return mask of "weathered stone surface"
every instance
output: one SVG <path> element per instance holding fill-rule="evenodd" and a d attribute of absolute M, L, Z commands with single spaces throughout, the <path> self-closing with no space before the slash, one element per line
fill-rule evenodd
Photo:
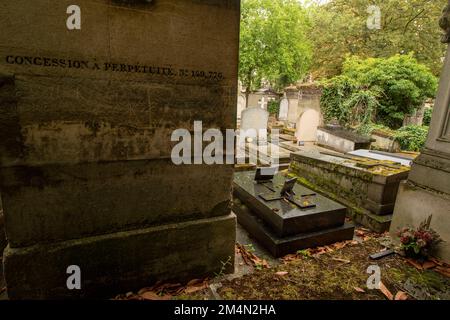
<path fill-rule="evenodd" d="M 68 165 L 58 165 L 35 167 L 19 167 L 3 168 L 0 176 L 3 181 L 2 196 L 6 212 L 6 230 L 11 247 L 19 247 L 44 242 L 65 240 L 154 225 L 195 219 L 199 219 L 229 214 L 230 210 L 229 204 L 233 170 L 232 166 L 210 166 L 206 165 L 184 166 L 175 166 L 168 160 L 151 160 L 149 161 L 129 161 Z"/>
<path fill-rule="evenodd" d="M 204 128 L 234 128 L 234 113 L 230 107 L 234 96 L 230 89 L 216 85 L 163 85 L 144 82 L 131 82 L 84 79 L 80 82 L 70 78 L 62 78 L 15 76 L 4 88 L 0 87 L 0 104 L 7 106 L 0 117 L 0 162 L 3 166 L 34 165 L 61 163 L 75 163 L 105 161 L 169 158 L 175 142 L 171 142 L 171 134 L 177 127 L 193 131 L 194 120 L 203 122 Z"/>
<path fill-rule="evenodd" d="M 382 215 L 387 215 L 393 212 L 397 192 L 400 181 L 406 179 L 409 173 L 409 167 L 404 167 L 394 168 L 381 166 L 377 166 L 373 160 L 368 159 L 361 163 L 361 165 L 369 165 L 374 164 L 374 166 L 367 168 L 360 167 L 357 161 L 344 157 L 334 156 L 327 154 L 308 152 L 299 152 L 291 154 L 292 159 L 290 171 L 295 174 L 303 177 L 315 184 L 352 202 L 369 210 L 375 214 Z"/>
<path fill-rule="evenodd" d="M 244 204 L 236 198 L 233 205 L 233 210 L 236 214 L 239 223 L 256 239 L 275 257 L 281 257 L 285 255 L 295 253 L 299 250 L 326 245 L 337 242 L 353 239 L 354 231 L 354 225 L 346 223 L 342 225 L 315 232 L 302 233 L 285 237 L 279 237 L 269 226 Z"/>
<path fill-rule="evenodd" d="M 228 217 L 232 171 L 231 167 L 216 165 L 207 167 L 199 165 L 175 167 L 170 160 L 172 147 L 171 134 L 176 129 L 192 130 L 194 121 L 203 121 L 204 130 L 212 128 L 223 130 L 235 127 L 239 34 L 239 0 L 165 0 L 151 1 L 81 0 L 76 3 L 81 9 L 82 21 L 81 30 L 68 30 L 66 26 L 67 8 L 73 2 L 40 0 L 5 0 L 0 3 L 0 187 L 3 197 L 5 220 L 10 246 L 5 257 L 5 276 L 10 296 L 16 298 L 40 298 L 73 296 L 91 296 L 108 288 L 137 286 L 138 280 L 181 279 L 215 271 L 221 264 L 216 258 L 225 259 L 234 255 L 234 220 Z M 85 265 L 87 292 L 67 294 L 61 284 L 67 266 L 78 263 Z"/>
<path fill-rule="evenodd" d="M 440 245 L 438 252 L 441 258 L 450 263 L 450 247 L 447 245 L 450 240 L 450 226 L 448 222 L 449 218 L 450 204 L 450 196 L 442 193 L 439 193 L 429 189 L 427 190 L 415 185 L 410 182 L 405 181 L 400 185 L 398 198 L 396 205 L 390 230 L 394 240 L 398 241 L 397 232 L 404 227 L 408 226 L 416 228 L 431 215 L 433 216 L 431 223 L 431 227 L 440 235 L 445 242 Z"/>
<path fill-rule="evenodd" d="M 413 163 L 408 183 L 403 184 L 395 207 L 394 218 L 391 233 L 395 234 L 398 228 L 408 224 L 416 227 L 431 215 L 433 215 L 432 227 L 446 240 L 441 246 L 438 256 L 450 262 L 450 221 L 449 217 L 450 211 L 450 112 L 449 104 L 450 94 L 450 75 L 448 71 L 450 67 L 450 48 L 448 48 L 434 108 L 430 129 L 425 147 L 420 155 Z M 447 26 L 448 18 L 448 5 L 441 23 Z M 448 34 L 446 34 L 443 39 L 448 41 Z"/>
<path fill-rule="evenodd" d="M 188 281 L 198 277 L 214 276 L 214 272 L 234 272 L 235 216 L 232 214 L 227 216 L 137 230 L 44 245 L 39 245 L 15 249 L 8 247 L 5 251 L 5 270 L 9 299 L 29 299 L 107 297 L 112 297 L 116 294 L 141 288 L 159 281 Z M 67 277 L 66 269 L 71 265 L 78 265 L 81 270 L 81 290 L 68 290 L 66 285 Z M 223 270 L 222 263 L 227 263 Z"/>
<path fill-rule="evenodd" d="M 97 1 L 82 0 L 77 3 L 82 9 L 82 30 L 68 31 L 65 25 L 66 10 L 69 3 L 62 0 L 48 9 L 49 2 L 44 0 L 33 1 L 34 11 L 26 1 L 2 1 L 0 13 L 0 73 L 10 75 L 6 93 L 0 93 L 0 104 L 7 105 L 0 118 L 0 149 L 0 162 L 1 166 L 24 165 L 39 165 L 49 163 L 70 163 L 160 158 L 170 156 L 172 131 L 179 128 L 192 129 L 193 120 L 202 120 L 207 128 L 235 128 L 236 110 L 235 111 L 239 20 L 238 0 L 219 5 L 214 1 L 192 1 L 166 0 L 151 4 L 130 4 L 125 7 L 109 0 Z"/>

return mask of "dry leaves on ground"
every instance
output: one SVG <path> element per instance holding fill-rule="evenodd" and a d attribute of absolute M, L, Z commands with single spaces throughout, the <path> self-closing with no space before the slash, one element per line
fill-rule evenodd
<path fill-rule="evenodd" d="M 318 256 L 326 253 L 330 253 L 344 248 L 351 245 L 358 245 L 359 243 L 354 240 L 349 240 L 347 241 L 339 242 L 326 246 L 308 249 L 300 251 L 296 254 L 291 254 L 286 256 L 282 258 L 283 263 L 289 263 L 287 262 L 298 260 L 305 256 Z M 335 259 L 341 262 L 346 263 L 350 263 L 350 261 L 342 259 Z"/>
<path fill-rule="evenodd" d="M 379 289 L 384 295 L 388 300 L 393 300 L 394 298 L 393 294 L 389 291 L 389 289 L 385 286 L 383 282 L 380 282 L 380 287 Z"/>
<path fill-rule="evenodd" d="M 408 258 L 406 258 L 405 261 L 417 269 L 422 271 L 425 270 L 431 270 L 431 269 L 441 274 L 442 275 L 450 278 L 450 265 L 446 263 L 435 258 L 430 258 L 429 260 L 425 261 L 420 261 Z"/>
<path fill-rule="evenodd" d="M 257 268 L 270 268 L 270 266 L 266 260 L 258 257 L 253 253 L 246 249 L 244 245 L 236 244 L 236 250 L 242 257 L 246 265 L 253 266 Z"/>
<path fill-rule="evenodd" d="M 153 286 L 141 289 L 137 294 L 132 293 L 128 293 L 125 295 L 120 295 L 115 298 L 118 300 L 170 300 L 174 297 L 184 294 L 190 294 L 201 291 L 207 288 L 209 284 L 209 279 L 194 279 L 184 286 L 180 284 L 175 284 L 165 283 L 159 282 Z"/>
<path fill-rule="evenodd" d="M 399 300 L 401 301 L 406 300 L 408 299 L 408 295 L 404 292 L 402 291 L 398 291 L 396 295 L 395 296 L 394 300 Z"/>

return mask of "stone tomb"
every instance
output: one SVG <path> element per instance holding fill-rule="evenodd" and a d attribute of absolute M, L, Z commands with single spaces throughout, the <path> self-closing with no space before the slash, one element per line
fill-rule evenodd
<path fill-rule="evenodd" d="M 301 200 L 303 195 L 308 195 L 308 199 L 313 199 L 317 206 L 309 209 L 301 209 L 295 205 L 285 200 L 265 201 L 259 195 L 270 192 L 270 189 L 280 192 L 286 178 L 283 174 L 277 174 L 272 182 L 264 184 L 259 184 L 254 181 L 255 172 L 241 172 L 235 173 L 234 184 L 234 199 L 233 210 L 237 216 L 239 223 L 273 255 L 279 257 L 304 249 L 328 244 L 353 238 L 354 226 L 345 222 L 347 208 L 319 194 L 313 195 L 313 191 L 301 185 L 297 184 L 294 189 L 296 200 Z"/>
<path fill-rule="evenodd" d="M 372 139 L 368 137 L 365 137 L 354 132 L 344 129 L 340 126 L 329 125 L 324 127 L 319 127 L 317 131 L 317 144 L 324 147 L 340 152 L 345 153 L 356 150 L 361 149 L 370 149 Z"/>
<path fill-rule="evenodd" d="M 16 299 L 102 297 L 138 289 L 158 281 L 183 281 L 234 270 L 235 217 L 230 210 L 233 165 L 174 165 L 171 158 L 173 131 L 180 128 L 193 131 L 194 121 L 203 121 L 203 128 L 234 128 L 236 124 L 237 78 L 240 1 L 173 0 L 141 1 L 77 0 L 82 16 L 81 30 L 68 30 L 66 25 L 68 1 L 26 0 L 2 0 L 0 14 L 0 184 L 8 245 L 4 253 L 4 272 L 9 298 Z M 67 268 L 73 265 L 79 266 L 81 273 L 81 290 L 69 290 Z"/>
<path fill-rule="evenodd" d="M 302 183 L 317 190 L 323 191 L 328 195 L 354 209 L 352 213 L 356 221 L 378 232 L 386 231 L 389 227 L 400 182 L 408 177 L 410 168 L 390 161 L 382 161 L 324 151 L 303 151 L 291 154 L 290 172 L 299 177 Z"/>

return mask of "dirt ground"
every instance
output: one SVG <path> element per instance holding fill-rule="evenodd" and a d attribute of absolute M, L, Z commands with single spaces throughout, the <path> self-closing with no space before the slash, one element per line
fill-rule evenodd
<path fill-rule="evenodd" d="M 283 258 L 274 263 L 259 257 L 251 244 L 236 244 L 236 259 L 237 269 L 244 267 L 250 268 L 251 272 L 230 276 L 221 276 L 215 279 L 192 280 L 188 285 L 173 284 L 159 284 L 150 288 L 146 288 L 137 293 L 131 293 L 115 297 L 119 299 L 156 300 L 183 299 L 202 300 L 213 299 L 236 300 L 404 300 L 450 300 L 450 289 L 449 266 L 436 260 L 420 264 L 395 254 L 376 261 L 370 259 L 369 255 L 383 250 L 389 239 L 386 235 L 372 234 L 361 229 L 356 231 L 357 236 L 354 240 L 314 249 L 303 250 Z M 380 266 L 381 273 L 381 289 L 367 289 L 367 282 L 370 275 L 367 268 L 372 265 Z"/>

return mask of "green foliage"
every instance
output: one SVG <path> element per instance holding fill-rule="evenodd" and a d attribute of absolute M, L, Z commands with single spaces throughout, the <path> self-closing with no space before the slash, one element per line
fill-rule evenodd
<path fill-rule="evenodd" d="M 402 150 L 415 151 L 420 151 L 425 145 L 429 129 L 430 128 L 426 126 L 422 126 L 413 125 L 409 126 L 403 127 L 396 131 L 395 138 L 400 144 Z"/>
<path fill-rule="evenodd" d="M 370 123 L 378 106 L 378 98 L 380 94 L 378 90 L 369 88 L 359 84 L 353 79 L 344 75 L 340 75 L 323 83 L 324 85 L 323 94 L 321 98 L 321 107 L 326 121 L 330 121 L 334 119 L 338 120 L 341 125 L 353 127 Z"/>
<path fill-rule="evenodd" d="M 411 114 L 425 103 L 426 99 L 434 97 L 437 87 L 437 80 L 427 67 L 417 62 L 412 55 L 396 55 L 387 59 L 377 58 L 361 59 L 357 57 L 349 57 L 344 64 L 343 74 L 353 79 L 358 83 L 379 90 L 383 93 L 379 99 L 379 107 L 376 114 L 376 122 L 384 124 L 392 128 L 398 128 L 402 126 L 405 115 Z"/>
<path fill-rule="evenodd" d="M 307 36 L 310 29 L 310 22 L 305 11 L 296 0 L 243 0 L 241 12 L 240 57 L 239 77 L 245 87 L 249 90 L 257 89 L 263 80 L 267 81 L 276 89 L 280 89 L 303 78 L 308 72 L 312 56 L 312 47 Z"/>
<path fill-rule="evenodd" d="M 272 100 L 268 102 L 268 112 L 273 115 L 278 115 L 279 113 L 280 105 L 280 101 Z"/>
<path fill-rule="evenodd" d="M 412 54 L 418 61 L 431 69 L 434 75 L 439 75 L 442 69 L 441 57 L 445 55 L 446 46 L 440 43 L 440 35 L 441 31 L 438 25 L 442 10 L 447 5 L 447 0 L 332 0 L 324 5 L 313 5 L 308 8 L 311 15 L 314 52 L 313 74 L 317 77 L 330 77 L 340 74 L 346 55 L 356 55 L 364 58 L 373 57 L 385 58 L 398 54 Z M 371 4 L 379 7 L 381 11 L 381 29 L 370 30 L 367 26 L 367 21 L 370 15 L 366 10 Z M 313 4 L 319 2 L 311 0 Z"/>
<path fill-rule="evenodd" d="M 363 134 L 361 135 L 369 136 L 376 130 L 385 132 L 385 133 L 390 135 L 395 136 L 396 131 L 393 130 L 383 125 L 370 122 L 370 123 L 365 124 L 361 125 L 357 128 L 358 133 Z"/>
<path fill-rule="evenodd" d="M 423 121 L 423 125 L 426 126 L 430 126 L 431 122 L 431 121 L 433 110 L 432 108 L 425 108 Z"/>
<path fill-rule="evenodd" d="M 437 88 L 437 80 L 425 66 L 420 64 L 410 55 L 397 55 L 387 59 L 377 58 L 361 59 L 357 57 L 349 57 L 344 64 L 343 74 L 324 82 L 324 89 L 321 103 L 324 113 L 325 120 L 337 119 L 341 124 L 349 126 L 359 126 L 374 122 L 395 129 L 402 126 L 405 115 L 411 114 L 424 104 L 425 100 L 434 96 Z"/>

